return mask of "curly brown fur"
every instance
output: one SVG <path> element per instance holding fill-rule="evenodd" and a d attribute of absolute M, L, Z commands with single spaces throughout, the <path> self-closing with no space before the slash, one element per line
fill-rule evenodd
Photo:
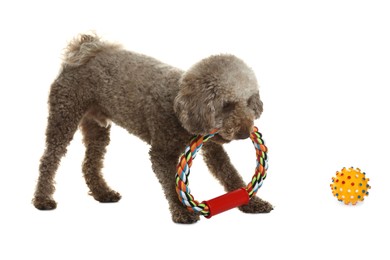
<path fill-rule="evenodd" d="M 118 45 L 104 42 L 95 35 L 81 35 L 68 45 L 60 73 L 52 85 L 49 96 L 49 114 L 46 135 L 46 148 L 40 162 L 40 173 L 33 201 L 36 208 L 45 210 L 57 208 L 53 198 L 55 173 L 75 132 L 80 127 L 86 149 L 83 165 L 83 173 L 91 195 L 100 202 L 116 202 L 121 198 L 120 194 L 110 188 L 105 181 L 101 172 L 106 148 L 109 143 L 110 123 L 112 122 L 124 128 L 150 145 L 150 158 L 153 170 L 161 184 L 168 202 L 173 221 L 177 223 L 193 223 L 199 220 L 199 215 L 189 212 L 178 199 L 175 189 L 175 174 L 178 158 L 192 135 L 209 133 L 213 129 L 218 128 L 219 132 L 211 141 L 204 146 L 204 158 L 211 172 L 228 191 L 244 186 L 244 182 L 232 164 L 222 145 L 235 139 L 248 138 L 255 119 L 261 115 L 262 109 L 256 78 L 253 72 L 244 62 L 232 55 L 216 55 L 202 60 L 185 72 L 147 56 L 124 50 Z M 256 197 L 248 205 L 240 207 L 242 211 L 251 213 L 268 212 L 273 209 L 270 204 Z"/>

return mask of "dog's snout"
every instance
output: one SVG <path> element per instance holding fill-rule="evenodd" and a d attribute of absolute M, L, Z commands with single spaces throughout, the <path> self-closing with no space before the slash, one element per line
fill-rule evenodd
<path fill-rule="evenodd" d="M 251 132 L 253 128 L 253 121 L 251 120 L 243 120 L 241 124 L 241 126 L 238 132 L 236 132 L 235 137 L 237 139 L 246 139 L 250 137 Z"/>
<path fill-rule="evenodd" d="M 236 134 L 236 138 L 239 139 L 245 139 L 249 138 L 250 134 L 250 133 L 251 132 L 246 129 L 242 129 Z"/>

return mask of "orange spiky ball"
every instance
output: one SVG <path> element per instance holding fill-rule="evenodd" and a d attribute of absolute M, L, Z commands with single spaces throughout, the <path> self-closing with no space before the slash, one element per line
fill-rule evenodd
<path fill-rule="evenodd" d="M 332 177 L 332 182 L 330 185 L 333 194 L 338 200 L 344 202 L 347 206 L 350 202 L 352 205 L 356 205 L 359 201 L 363 201 L 365 196 L 369 195 L 368 189 L 372 188 L 368 185 L 369 178 L 366 178 L 366 173 L 361 171 L 359 168 L 354 169 L 353 167 L 348 168 L 350 169 L 344 168 L 339 172 L 338 170 L 336 173 L 336 177 Z"/>

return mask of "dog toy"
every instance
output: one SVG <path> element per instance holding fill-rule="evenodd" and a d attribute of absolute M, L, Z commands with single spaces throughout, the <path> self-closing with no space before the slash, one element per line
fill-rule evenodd
<path fill-rule="evenodd" d="M 267 148 L 264 143 L 262 136 L 258 131 L 258 127 L 254 127 L 250 137 L 256 150 L 256 161 L 257 163 L 254 174 L 250 183 L 245 188 L 241 188 L 225 194 L 210 200 L 199 203 L 191 194 L 188 186 L 189 182 L 188 179 L 190 172 L 190 168 L 194 159 L 204 143 L 217 134 L 217 130 L 213 130 L 210 134 L 203 136 L 202 135 L 194 136 L 191 140 L 189 145 L 185 148 L 185 152 L 181 156 L 177 167 L 176 178 L 176 191 L 181 202 L 192 212 L 196 212 L 201 214 L 207 218 L 210 218 L 215 215 L 239 206 L 246 205 L 262 185 L 265 178 L 266 178 L 268 166 L 267 159 Z"/>
<path fill-rule="evenodd" d="M 348 170 L 344 167 L 341 172 L 337 171 L 336 173 L 336 177 L 332 177 L 332 182 L 330 185 L 333 194 L 338 200 L 344 202 L 347 206 L 350 202 L 352 205 L 356 205 L 359 201 L 363 201 L 365 196 L 369 195 L 368 189 L 372 188 L 368 185 L 369 178 L 366 178 L 366 173 L 361 171 L 359 168 L 354 169 L 352 166 Z"/>

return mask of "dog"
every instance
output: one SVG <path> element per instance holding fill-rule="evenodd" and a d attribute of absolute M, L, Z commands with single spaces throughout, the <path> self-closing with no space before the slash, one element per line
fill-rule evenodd
<path fill-rule="evenodd" d="M 122 196 L 108 186 L 102 175 L 103 160 L 109 140 L 111 122 L 122 127 L 150 145 L 150 158 L 153 170 L 162 186 L 172 217 L 173 222 L 190 224 L 199 220 L 199 214 L 188 211 L 179 201 L 175 188 L 175 175 L 178 158 L 193 135 L 205 135 L 218 128 L 218 133 L 202 147 L 203 157 L 210 171 L 223 186 L 226 191 L 232 191 L 246 186 L 243 180 L 234 167 L 222 145 L 236 139 L 245 139 L 249 137 L 255 120 L 262 114 L 263 104 L 260 98 L 257 80 L 253 71 L 241 60 L 233 55 L 227 54 L 213 55 L 198 62 L 186 71 L 173 67 L 148 56 L 125 50 L 121 45 L 104 41 L 96 35 L 81 34 L 70 41 L 65 51 L 60 72 L 51 86 L 48 100 L 49 112 L 46 134 L 46 147 L 40 161 L 38 181 L 32 202 L 38 210 L 54 210 L 57 205 L 53 197 L 55 189 L 54 182 L 55 173 L 76 131 L 81 129 L 86 150 L 82 168 L 86 183 L 94 199 L 100 202 L 118 202 Z M 253 197 L 247 205 L 239 207 L 241 211 L 251 213 L 269 213 L 273 208 L 271 204 L 257 197 Z"/>

